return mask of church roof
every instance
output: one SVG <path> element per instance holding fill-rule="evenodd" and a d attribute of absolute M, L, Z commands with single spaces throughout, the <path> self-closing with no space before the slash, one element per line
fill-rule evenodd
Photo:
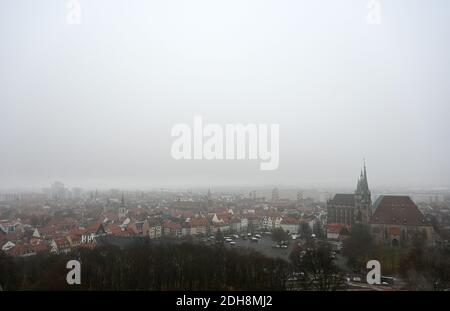
<path fill-rule="evenodd" d="M 353 194 L 336 194 L 332 200 L 333 204 L 337 205 L 350 206 L 355 206 L 355 195 Z"/>
<path fill-rule="evenodd" d="M 409 196 L 403 196 L 383 195 L 378 198 L 374 204 L 374 213 L 370 221 L 371 224 L 390 224 L 414 226 L 421 226 L 430 225 L 423 214 Z"/>

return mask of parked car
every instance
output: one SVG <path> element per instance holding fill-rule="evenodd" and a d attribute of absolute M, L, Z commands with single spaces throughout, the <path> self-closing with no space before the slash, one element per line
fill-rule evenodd
<path fill-rule="evenodd" d="M 395 279 L 394 277 L 382 276 L 381 277 L 382 284 L 384 283 L 388 283 L 385 285 L 393 285 L 395 283 Z"/>

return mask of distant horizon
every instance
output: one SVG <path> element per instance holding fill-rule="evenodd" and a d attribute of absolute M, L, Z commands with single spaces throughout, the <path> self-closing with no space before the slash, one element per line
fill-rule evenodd
<path fill-rule="evenodd" d="M 116 0 L 80 1 L 81 18 L 76 20 L 64 1 L 16 1 L 0 3 L 0 67 L 3 73 L 0 77 L 0 188 L 41 188 L 57 179 L 72 187 L 120 187 L 124 188 L 222 186 L 290 185 L 297 187 L 354 188 L 365 158 L 367 164 L 369 185 L 378 188 L 450 188 L 450 104 L 450 0 L 408 0 L 382 1 L 379 19 L 368 19 L 367 1 L 343 0 L 232 1 L 191 0 L 155 1 L 135 0 L 131 3 Z M 249 134 L 232 150 L 224 147 L 222 131 L 228 125 L 258 125 L 257 138 Z M 178 124 L 190 130 L 179 149 L 173 148 L 177 139 L 171 132 Z M 277 147 L 269 159 L 263 159 L 264 144 Z M 274 126 L 276 139 L 260 129 L 261 125 Z M 196 116 L 201 117 L 203 128 L 194 126 Z M 263 164 L 271 162 L 270 170 L 261 170 Z M 231 156 L 219 157 L 228 149 Z"/>
<path fill-rule="evenodd" d="M 322 185 L 271 184 L 202 184 L 190 185 L 186 184 L 174 185 L 163 185 L 122 186 L 118 184 L 107 186 L 100 185 L 96 186 L 92 185 L 68 184 L 60 180 L 55 180 L 63 183 L 65 188 L 69 190 L 79 188 L 85 191 L 99 191 L 104 192 L 112 190 L 127 191 L 131 192 L 135 191 L 137 192 L 141 191 L 156 192 L 163 190 L 172 191 L 207 191 L 209 188 L 213 193 L 218 192 L 234 190 L 271 190 L 275 188 L 288 191 L 343 191 L 345 190 L 353 192 L 356 188 L 356 182 L 354 186 Z M 378 186 L 374 187 L 369 185 L 371 192 L 388 191 L 399 192 L 400 195 L 402 191 L 409 191 L 444 192 L 450 192 L 450 187 L 427 187 L 389 186 Z M 40 186 L 4 187 L 0 188 L 0 193 L 7 193 L 12 191 L 23 192 L 31 191 L 34 192 L 41 192 L 46 189 L 50 189 L 53 182 L 46 185 Z"/>

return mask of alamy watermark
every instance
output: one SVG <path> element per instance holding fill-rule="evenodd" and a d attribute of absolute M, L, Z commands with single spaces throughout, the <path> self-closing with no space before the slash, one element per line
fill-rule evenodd
<path fill-rule="evenodd" d="M 66 18 L 66 22 L 71 25 L 77 24 L 81 24 L 81 5 L 79 1 L 80 0 L 68 0 L 66 4 L 67 13 Z"/>
<path fill-rule="evenodd" d="M 377 25 L 381 24 L 381 4 L 380 0 L 369 0 L 367 3 L 366 8 L 368 9 L 368 13 L 366 17 L 366 20 L 368 24 Z"/>
<path fill-rule="evenodd" d="M 367 269 L 371 269 L 367 274 L 366 279 L 367 283 L 371 285 L 377 284 L 377 285 L 381 284 L 381 265 L 379 261 L 375 260 L 370 260 L 369 262 L 368 260 L 366 267 Z"/>
<path fill-rule="evenodd" d="M 66 274 L 66 280 L 69 285 L 80 285 L 81 283 L 81 265 L 79 261 L 75 260 L 71 260 L 67 262 L 66 267 L 66 268 L 71 270 Z"/>
<path fill-rule="evenodd" d="M 193 122 L 193 126 L 183 123 L 177 124 L 172 127 L 171 135 L 176 138 L 171 147 L 171 154 L 174 159 L 178 160 L 182 159 L 189 160 L 246 160 L 260 160 L 260 170 L 274 170 L 278 168 L 279 164 L 279 124 L 258 124 L 250 123 L 245 125 L 241 124 L 228 124 L 222 125 L 213 123 L 203 124 L 202 116 L 195 116 Z"/>

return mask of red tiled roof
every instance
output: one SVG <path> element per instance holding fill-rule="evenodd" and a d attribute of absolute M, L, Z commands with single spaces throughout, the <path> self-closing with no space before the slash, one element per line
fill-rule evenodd
<path fill-rule="evenodd" d="M 54 239 L 54 241 L 56 244 L 56 245 L 59 249 L 64 248 L 68 248 L 70 247 L 70 243 L 67 238 L 56 238 L 58 239 Z"/>
<path fill-rule="evenodd" d="M 75 236 L 81 236 L 87 232 L 87 230 L 85 229 L 74 229 L 70 231 L 70 235 Z"/>
<path fill-rule="evenodd" d="M 387 224 L 415 226 L 419 226 L 430 225 L 427 221 L 422 213 L 411 199 L 409 196 L 380 196 L 374 204 L 375 211 L 369 222 L 375 224 Z"/>
<path fill-rule="evenodd" d="M 124 230 L 118 225 L 113 224 L 113 225 L 108 226 L 107 230 L 111 235 L 118 236 L 126 236 L 135 235 L 129 230 Z"/>
<path fill-rule="evenodd" d="M 83 243 L 79 245 L 80 248 L 93 249 L 96 247 L 96 243 L 95 242 L 93 243 Z"/>
<path fill-rule="evenodd" d="M 56 232 L 56 228 L 52 226 L 48 226 L 44 227 L 38 228 L 39 233 L 42 235 L 50 235 L 55 233 Z"/>
<path fill-rule="evenodd" d="M 194 218 L 189 221 L 191 227 L 194 227 L 207 226 L 208 222 L 209 221 L 205 218 Z"/>
<path fill-rule="evenodd" d="M 35 252 L 38 253 L 42 253 L 49 252 L 50 250 L 50 246 L 44 243 L 41 243 L 34 246 L 34 248 Z"/>
<path fill-rule="evenodd" d="M 166 221 L 163 223 L 163 227 L 168 228 L 173 230 L 177 230 L 181 229 L 181 225 L 178 223 L 173 222 L 169 220 L 170 221 Z"/>
<path fill-rule="evenodd" d="M 223 220 L 225 222 L 229 222 L 232 216 L 233 215 L 231 215 L 228 213 L 222 213 L 220 214 L 216 214 L 216 215 L 219 220 Z"/>
<path fill-rule="evenodd" d="M 278 218 L 276 217 L 281 217 L 281 213 L 276 211 L 266 211 L 268 212 L 264 212 L 263 215 L 267 217 Z"/>
<path fill-rule="evenodd" d="M 76 234 L 73 234 L 69 235 L 69 238 L 72 243 L 80 243 L 82 238 L 82 237 L 81 233 L 80 235 Z"/>
<path fill-rule="evenodd" d="M 34 248 L 32 245 L 26 244 L 17 244 L 12 248 L 7 251 L 7 253 L 11 256 L 20 256 L 26 254 L 35 252 Z"/>
<path fill-rule="evenodd" d="M 243 216 L 249 220 L 257 220 L 261 218 L 261 216 L 257 214 L 247 214 Z"/>
<path fill-rule="evenodd" d="M 102 224 L 100 223 L 95 223 L 91 225 L 86 228 L 87 232 L 90 233 L 96 233 L 103 228 Z"/>
<path fill-rule="evenodd" d="M 17 232 L 13 232 L 9 233 L 2 237 L 3 239 L 13 241 L 17 241 L 20 237 Z"/>
<path fill-rule="evenodd" d="M 347 206 L 354 206 L 355 204 L 355 195 L 353 194 L 336 194 L 332 200 L 330 202 L 336 205 Z"/>
<path fill-rule="evenodd" d="M 345 225 L 336 223 L 329 223 L 331 224 L 327 224 L 327 232 L 332 233 L 340 233 L 340 232 Z"/>

